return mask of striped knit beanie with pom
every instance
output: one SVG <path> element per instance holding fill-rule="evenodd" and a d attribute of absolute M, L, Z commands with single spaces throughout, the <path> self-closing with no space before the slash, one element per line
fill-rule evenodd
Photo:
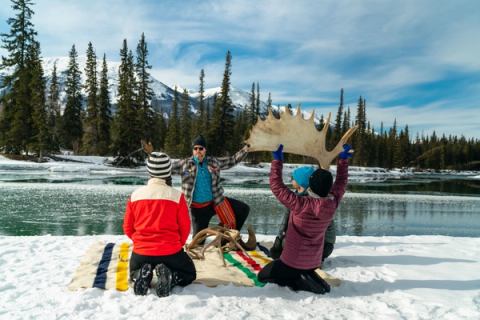
<path fill-rule="evenodd" d="M 171 177 L 171 167 L 172 167 L 170 158 L 167 154 L 160 152 L 152 152 L 147 159 L 147 170 L 151 177 L 163 179 L 167 179 Z"/>

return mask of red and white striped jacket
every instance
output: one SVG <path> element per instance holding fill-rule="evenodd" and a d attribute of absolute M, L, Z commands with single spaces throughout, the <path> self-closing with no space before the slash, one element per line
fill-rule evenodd
<path fill-rule="evenodd" d="M 184 245 L 190 232 L 190 228 L 191 224 L 187 204 L 183 193 L 167 185 L 163 179 L 153 178 L 148 181 L 147 185 L 139 188 L 133 192 L 127 203 L 123 226 L 124 232 L 133 242 L 133 252 L 141 255 L 154 256 L 162 256 L 177 253 Z"/>

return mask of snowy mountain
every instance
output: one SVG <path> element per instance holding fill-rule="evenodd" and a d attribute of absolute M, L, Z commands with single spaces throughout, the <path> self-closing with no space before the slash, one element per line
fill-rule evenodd
<path fill-rule="evenodd" d="M 232 101 L 236 108 L 241 109 L 245 108 L 245 107 L 250 105 L 251 97 L 251 93 L 231 86 L 230 89 L 230 97 Z M 213 105 L 214 95 L 221 93 L 221 87 L 216 87 L 214 88 L 206 89 L 204 93 L 204 98 L 206 101 L 206 103 L 210 103 L 210 105 Z M 196 91 L 189 91 L 189 95 L 197 101 L 200 93 Z M 260 101 L 260 106 L 261 110 L 266 109 L 267 105 L 264 101 Z"/>
<path fill-rule="evenodd" d="M 60 99 L 63 107 L 66 101 L 65 86 L 67 68 L 68 70 L 69 57 L 50 57 L 43 59 L 44 74 L 47 80 L 47 89 L 49 85 L 53 69 L 55 62 L 57 67 L 57 75 L 61 92 Z M 152 106 L 157 110 L 163 108 L 164 112 L 169 112 L 171 108 L 174 94 L 174 89 L 155 78 L 151 76 L 152 82 L 151 86 L 155 95 L 152 101 Z M 109 86 L 111 101 L 114 106 L 117 102 L 118 86 L 118 69 L 121 62 L 107 61 L 108 69 Z M 241 109 L 250 104 L 250 93 L 232 86 L 230 96 L 236 108 Z M 221 87 L 206 89 L 204 94 L 206 103 L 213 107 L 213 101 L 214 95 L 220 93 Z M 190 104 L 193 112 L 197 109 L 199 92 L 192 90 L 188 90 L 190 98 Z M 86 62 L 86 56 L 79 56 L 78 59 L 79 68 L 82 73 L 81 81 L 84 83 L 85 79 L 84 71 Z M 9 70 L 0 70 L 0 84 L 5 75 L 8 74 Z M 97 71 L 100 75 L 102 60 L 97 60 Z M 266 104 L 261 101 L 261 107 L 265 108 Z M 6 89 L 0 89 L 0 96 L 4 90 Z M 179 94 L 183 93 L 179 89 Z"/>

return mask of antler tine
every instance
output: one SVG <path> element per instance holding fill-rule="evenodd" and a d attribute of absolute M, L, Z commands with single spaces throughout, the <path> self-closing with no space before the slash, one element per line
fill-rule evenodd
<path fill-rule="evenodd" d="M 353 126 L 355 127 L 350 128 L 342 137 L 340 141 L 342 142 L 342 146 L 344 145 L 353 134 L 358 128 L 358 126 Z"/>
<path fill-rule="evenodd" d="M 303 118 L 302 114 L 301 109 L 299 104 L 296 109 L 296 115 L 294 116 L 299 117 L 301 117 L 303 120 Z"/>
<path fill-rule="evenodd" d="M 287 107 L 285 107 L 284 110 L 285 111 L 281 113 L 281 117 L 286 116 L 291 116 L 289 117 L 293 116 L 292 113 L 292 111 Z"/>
<path fill-rule="evenodd" d="M 187 247 L 187 249 L 192 249 L 198 247 L 198 242 L 200 242 L 207 238 L 209 235 L 210 230 L 208 229 L 204 229 L 200 231 L 193 237 L 193 239 L 192 240 Z"/>
<path fill-rule="evenodd" d="M 343 150 L 343 146 L 349 139 L 358 128 L 358 126 L 356 126 L 351 128 L 344 134 L 335 147 L 331 152 L 337 155 Z"/>
<path fill-rule="evenodd" d="M 267 110 L 267 120 L 271 120 L 274 119 L 273 112 L 272 113 L 272 109 L 270 106 Z"/>
<path fill-rule="evenodd" d="M 328 130 L 330 125 L 331 113 L 332 112 L 329 112 L 323 127 L 321 130 L 322 133 L 325 132 L 325 136 Z"/>
<path fill-rule="evenodd" d="M 313 109 L 311 113 L 311 115 L 309 119 L 308 120 L 312 123 L 314 123 L 315 117 L 315 109 Z"/>

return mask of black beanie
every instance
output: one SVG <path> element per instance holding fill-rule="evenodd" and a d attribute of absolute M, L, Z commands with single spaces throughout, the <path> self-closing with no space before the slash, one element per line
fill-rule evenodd
<path fill-rule="evenodd" d="M 321 197 L 326 197 L 330 191 L 333 183 L 333 179 L 332 175 L 329 170 L 322 169 L 318 169 L 310 176 L 309 183 L 310 189 L 316 194 Z"/>
<path fill-rule="evenodd" d="M 202 147 L 206 148 L 206 142 L 203 136 L 201 135 L 197 136 L 192 142 L 192 147 L 194 147 L 195 145 L 204 146 Z"/>

